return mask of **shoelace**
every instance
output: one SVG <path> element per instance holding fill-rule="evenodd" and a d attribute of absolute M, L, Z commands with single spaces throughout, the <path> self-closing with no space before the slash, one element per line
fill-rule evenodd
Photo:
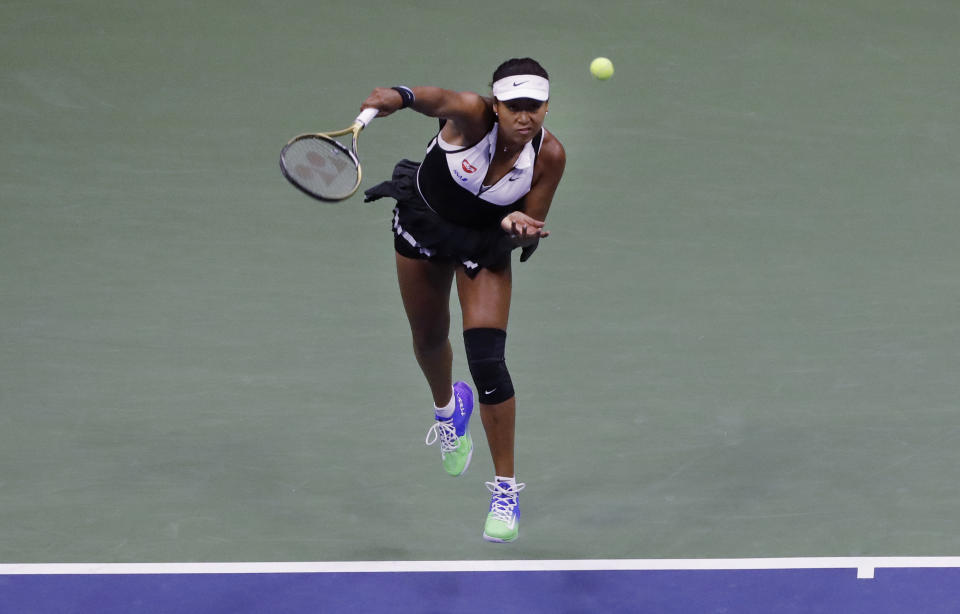
<path fill-rule="evenodd" d="M 441 444 L 441 452 L 444 454 L 455 450 L 459 447 L 460 443 L 452 419 L 446 420 L 436 420 L 429 430 L 425 439 L 425 444 L 429 446 L 436 442 L 439 437 Z"/>
<path fill-rule="evenodd" d="M 493 494 L 490 511 L 496 519 L 509 524 L 513 516 L 514 509 L 518 504 L 518 493 L 524 489 L 526 485 L 525 483 L 517 483 L 514 489 L 506 488 L 495 482 L 485 482 L 486 487 Z"/>

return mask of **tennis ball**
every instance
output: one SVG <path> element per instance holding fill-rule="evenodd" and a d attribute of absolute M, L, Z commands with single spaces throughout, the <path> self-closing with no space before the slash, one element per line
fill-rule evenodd
<path fill-rule="evenodd" d="M 608 80 L 614 75 L 614 66 L 610 59 L 603 57 L 596 57 L 590 64 L 590 71 L 593 76 L 600 80 Z"/>

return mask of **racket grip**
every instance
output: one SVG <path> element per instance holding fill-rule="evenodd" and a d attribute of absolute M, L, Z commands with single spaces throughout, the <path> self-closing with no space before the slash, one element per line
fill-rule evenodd
<path fill-rule="evenodd" d="M 358 115 L 355 121 L 361 123 L 365 127 L 375 118 L 378 113 L 378 109 L 372 108 L 366 108 Z"/>

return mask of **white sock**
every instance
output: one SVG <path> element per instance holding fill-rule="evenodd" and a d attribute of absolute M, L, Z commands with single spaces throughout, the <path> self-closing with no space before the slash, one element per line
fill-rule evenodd
<path fill-rule="evenodd" d="M 445 419 L 449 418 L 453 415 L 455 408 L 455 401 L 454 396 L 452 393 L 450 400 L 444 407 L 437 407 L 435 404 L 435 414 L 440 417 Z"/>
<path fill-rule="evenodd" d="M 516 481 L 515 477 L 509 477 L 495 476 L 495 480 L 494 480 L 496 484 L 505 483 L 509 485 L 510 489 L 515 490 L 516 488 Z"/>

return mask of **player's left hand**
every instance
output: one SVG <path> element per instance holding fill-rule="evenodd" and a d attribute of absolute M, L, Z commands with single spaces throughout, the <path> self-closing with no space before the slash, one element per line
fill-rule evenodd
<path fill-rule="evenodd" d="M 522 247 L 535 244 L 539 239 L 549 236 L 550 232 L 545 229 L 545 222 L 533 218 L 521 211 L 514 211 L 502 219 L 500 224 L 503 231 L 509 234 L 516 245 Z"/>

